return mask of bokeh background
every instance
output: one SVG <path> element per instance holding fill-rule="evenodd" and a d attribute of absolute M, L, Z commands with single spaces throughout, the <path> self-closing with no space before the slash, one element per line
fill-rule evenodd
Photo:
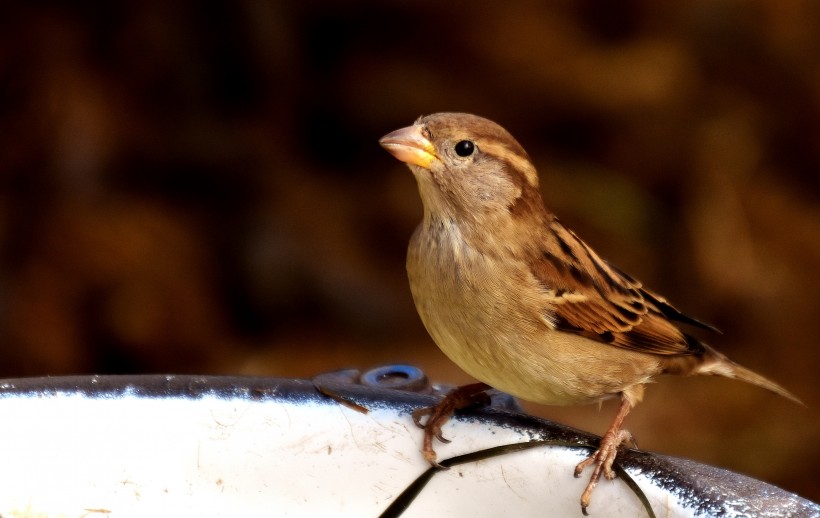
<path fill-rule="evenodd" d="M 744 384 L 718 379 L 661 379 L 627 422 L 643 448 L 732 468 L 820 501 L 820 176 L 820 3 L 809 1 L 698 0 L 689 2 L 624 1 L 394 2 L 374 1 L 135 1 L 4 2 L 0 10 L 0 375 L 6 377 L 93 373 L 159 373 L 239 374 L 302 377 L 333 369 L 409 361 L 437 380 L 456 383 L 470 380 L 439 353 L 416 318 L 404 272 L 405 246 L 422 212 L 411 173 L 376 145 L 378 137 L 432 111 L 467 111 L 493 118 L 517 136 L 539 167 L 545 199 L 561 218 L 604 255 L 691 314 L 720 326 L 725 335 L 702 337 L 741 363 L 777 380 L 807 401 L 806 409 Z M 610 401 L 602 409 L 527 407 L 536 414 L 602 434 L 616 409 Z"/>

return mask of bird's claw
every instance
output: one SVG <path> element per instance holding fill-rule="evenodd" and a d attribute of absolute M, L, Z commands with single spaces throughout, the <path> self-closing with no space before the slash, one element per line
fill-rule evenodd
<path fill-rule="evenodd" d="M 420 408 L 413 411 L 411 415 L 414 423 L 424 430 L 422 452 L 425 459 L 429 464 L 438 469 L 448 469 L 437 462 L 437 456 L 432 446 L 434 437 L 443 443 L 450 443 L 449 439 L 445 438 L 442 433 L 442 427 L 450 418 L 454 411 L 467 407 L 477 402 L 483 403 L 489 400 L 485 392 L 489 387 L 481 382 L 456 388 L 451 391 L 433 407 Z M 422 419 L 426 417 L 426 421 L 422 425 Z"/>
<path fill-rule="evenodd" d="M 425 424 L 422 424 L 421 421 L 424 417 L 431 415 L 434 407 L 425 407 L 414 410 L 411 415 L 413 421 L 416 426 L 423 429 L 425 428 Z"/>
<path fill-rule="evenodd" d="M 442 431 L 440 431 L 436 433 L 435 436 L 440 442 L 447 444 L 451 442 L 452 441 L 446 438 L 445 438 L 441 432 Z"/>
<path fill-rule="evenodd" d="M 583 515 L 588 515 L 587 510 L 591 499 L 591 495 L 599 480 L 602 474 L 608 480 L 614 480 L 617 476 L 612 467 L 617 456 L 618 447 L 623 443 L 634 444 L 632 436 L 628 431 L 622 430 L 611 430 L 606 433 L 602 439 L 598 450 L 597 450 L 586 459 L 581 462 L 575 467 L 574 475 L 577 479 L 587 467 L 594 464 L 594 469 L 589 481 L 584 491 L 581 496 L 580 502 Z"/>

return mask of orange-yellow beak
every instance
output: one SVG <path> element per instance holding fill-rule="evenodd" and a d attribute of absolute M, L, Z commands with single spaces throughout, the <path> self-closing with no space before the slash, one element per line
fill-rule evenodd
<path fill-rule="evenodd" d="M 386 135 L 379 140 L 380 145 L 384 148 L 400 161 L 429 169 L 431 163 L 437 159 L 434 146 L 422 133 L 422 126 L 418 125 L 415 125 L 397 130 Z"/>

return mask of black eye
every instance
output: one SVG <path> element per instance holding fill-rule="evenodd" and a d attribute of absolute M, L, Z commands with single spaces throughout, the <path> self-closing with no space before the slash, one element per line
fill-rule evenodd
<path fill-rule="evenodd" d="M 455 151 L 458 156 L 462 157 L 466 157 L 470 155 L 474 152 L 475 147 L 473 142 L 468 140 L 463 140 L 458 142 L 455 146 Z"/>

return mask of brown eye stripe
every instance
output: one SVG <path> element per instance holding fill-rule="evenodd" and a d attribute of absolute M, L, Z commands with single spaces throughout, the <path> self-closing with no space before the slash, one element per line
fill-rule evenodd
<path fill-rule="evenodd" d="M 514 147 L 502 142 L 497 139 L 487 138 L 477 138 L 478 146 L 482 152 L 492 156 L 499 160 L 506 162 L 508 166 L 507 170 L 512 174 L 520 174 L 526 182 L 528 184 L 533 187 L 538 187 L 538 176 L 535 167 L 532 165 L 528 156 L 516 143 Z"/>

